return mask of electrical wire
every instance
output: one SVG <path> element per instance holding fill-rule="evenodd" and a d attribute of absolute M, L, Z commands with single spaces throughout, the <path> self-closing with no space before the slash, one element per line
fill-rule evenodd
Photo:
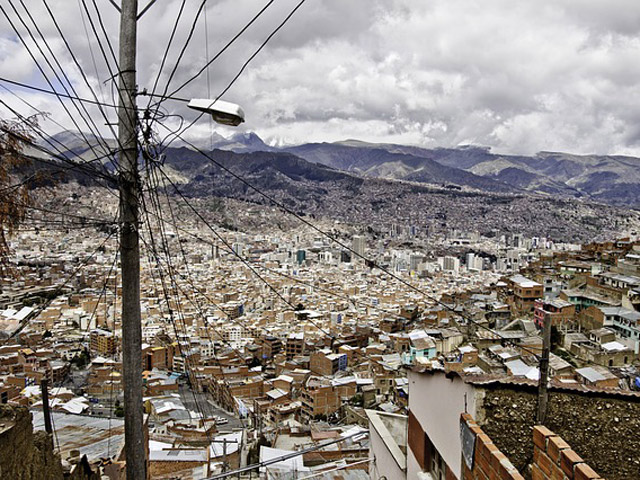
<path fill-rule="evenodd" d="M 176 33 L 181 18 L 186 4 L 186 0 L 182 0 L 182 2 L 177 16 L 175 21 L 166 47 L 155 79 L 151 91 L 153 96 L 155 92 L 159 82 L 163 68 L 168 57 L 169 52 Z M 149 102 L 147 105 L 147 110 L 149 107 L 149 105 L 152 99 L 150 95 Z"/>
<path fill-rule="evenodd" d="M 60 128 L 63 131 L 73 136 L 77 139 L 81 141 L 83 140 L 81 136 L 76 132 L 66 129 L 63 125 L 58 122 L 45 112 L 37 108 L 32 104 L 25 99 L 21 97 L 14 92 L 9 88 L 4 85 L 0 84 L 0 87 L 9 93 L 21 102 L 33 110 L 38 114 L 49 121 L 50 121 Z M 115 155 L 115 151 L 107 153 L 103 158 L 107 158 L 105 157 Z M 85 163 L 91 163 L 96 160 L 101 159 L 99 158 L 95 159 L 89 160 Z M 62 145 L 68 152 L 69 148 L 64 146 L 61 142 L 57 141 L 61 145 Z M 7 105 L 4 101 L 0 100 L 3 105 Z M 51 141 L 47 140 L 50 145 L 51 145 Z"/>
<path fill-rule="evenodd" d="M 173 326 L 174 332 L 180 353 L 183 359 L 188 381 L 190 386 L 196 408 L 202 417 L 202 422 L 210 442 L 211 440 L 209 432 L 205 425 L 205 417 L 204 412 L 199 403 L 193 387 L 194 374 L 190 359 L 192 355 L 187 355 L 182 348 L 182 342 L 178 327 L 171 304 L 170 294 L 163 274 L 161 268 L 159 268 L 159 275 L 163 293 L 169 314 L 170 321 Z M 182 335 L 188 339 L 188 334 L 184 317 L 181 307 L 181 303 L 175 289 L 175 280 L 169 271 L 171 284 L 174 291 L 174 296 L 178 319 L 182 320 Z M 160 245 L 164 252 L 165 257 L 170 263 L 170 254 L 164 230 L 160 223 Z M 151 252 L 160 267 L 160 255 L 158 251 L 151 226 L 149 224 L 149 235 L 151 242 Z M 143 196 L 142 201 L 143 211 L 148 211 Z M 153 205 L 154 201 L 152 190 L 151 199 Z"/>
<path fill-rule="evenodd" d="M 102 243 L 78 264 L 72 271 L 57 287 L 52 295 L 52 299 L 45 302 L 35 311 L 35 315 L 28 316 L 0 345 L 1 346 L 6 345 L 28 325 L 32 319 L 36 318 L 39 314 L 51 304 L 54 298 L 56 298 L 67 285 L 71 279 L 75 277 L 79 271 L 87 265 L 99 251 L 101 251 L 114 234 L 113 233 L 109 233 Z"/>
<path fill-rule="evenodd" d="M 104 102 L 104 93 L 102 90 L 102 86 L 100 81 L 100 77 L 92 45 L 89 37 L 89 33 L 87 27 L 85 16 L 82 12 L 82 8 L 80 0 L 77 0 L 78 8 L 80 12 L 80 16 L 87 41 L 87 45 L 89 50 L 92 63 L 98 84 L 98 87 L 100 91 L 100 96 Z"/>
<path fill-rule="evenodd" d="M 84 71 L 66 38 L 53 12 L 50 8 L 46 0 L 42 1 L 55 27 L 72 59 L 98 106 L 100 112 L 105 120 L 107 126 L 118 143 L 119 151 L 124 150 L 119 138 L 114 130 L 112 123 L 101 106 L 95 91 L 91 85 Z M 85 8 L 89 22 L 110 75 L 110 79 L 117 78 L 112 69 L 99 36 L 97 32 L 93 21 L 86 6 L 85 0 L 81 0 Z M 118 88 L 119 105 L 118 112 L 122 111 L 129 121 L 137 125 L 137 110 L 124 107 L 125 103 L 122 93 Z M 113 51 L 107 35 L 107 41 L 113 56 Z M 101 21 L 99 10 L 98 15 Z"/>
<path fill-rule="evenodd" d="M 276 0 L 269 0 L 253 18 L 230 40 L 227 43 L 210 61 L 207 57 L 207 63 L 197 72 L 169 94 L 168 98 L 174 97 L 177 93 L 201 75 L 203 72 L 208 71 L 209 67 L 245 32 L 274 2 Z"/>
<path fill-rule="evenodd" d="M 187 37 L 179 54 L 176 61 L 174 66 L 170 73 L 170 74 L 163 90 L 162 96 L 166 95 L 170 85 L 183 57 L 186 50 L 194 34 L 198 19 L 202 12 L 207 0 L 202 0 L 196 14 L 188 33 Z M 160 70 L 158 74 L 160 76 Z"/>
<path fill-rule="evenodd" d="M 498 332 L 466 315 L 459 312 L 453 307 L 440 300 L 434 296 L 396 275 L 383 266 L 357 252 L 336 237 L 318 227 L 311 222 L 305 219 L 276 199 L 255 186 L 199 148 L 179 135 L 177 137 L 193 149 L 252 190 L 265 198 L 315 231 L 326 237 L 338 245 L 352 253 L 355 256 L 363 260 L 372 268 L 376 268 L 400 283 L 423 296 L 432 302 L 458 315 L 469 323 L 477 326 L 488 331 L 504 341 L 508 341 Z M 185 200 L 179 189 L 174 185 L 176 191 Z M 527 351 L 522 345 L 516 345 L 520 348 Z M 537 353 L 529 350 L 530 354 L 537 355 Z"/>
<path fill-rule="evenodd" d="M 70 151 L 69 147 L 64 146 L 61 142 L 53 137 L 46 137 L 37 126 L 31 124 L 31 130 L 44 141 L 53 147 L 58 153 L 58 155 L 30 140 L 19 137 L 18 140 L 52 157 L 70 165 L 74 169 L 76 169 L 90 176 L 94 182 L 105 188 L 108 193 L 114 195 L 108 187 L 94 177 L 102 178 L 108 182 L 112 183 L 116 180 L 108 174 L 93 167 L 91 163 L 98 161 L 111 155 L 112 152 L 108 152 L 105 156 L 98 156 L 88 161 L 81 163 L 74 162 L 69 158 L 55 145 L 52 142 L 59 144 L 68 151 Z M 28 122 L 28 118 L 24 117 L 5 102 L 0 99 L 0 104 L 2 104 L 24 122 Z M 15 136 L 15 133 L 10 130 L 4 128 L 0 128 L 6 135 Z M 47 164 L 51 164 L 51 162 L 42 158 L 38 158 L 37 161 Z M 52 165 L 56 167 L 60 166 L 56 164 Z"/>
<path fill-rule="evenodd" d="M 275 293 L 293 310 L 296 308 L 287 300 L 263 277 L 252 268 L 245 259 L 236 252 L 213 228 L 207 220 L 203 218 L 201 214 L 195 209 L 181 193 L 173 183 L 160 168 L 158 169 L 165 177 L 165 181 L 172 185 L 173 187 L 183 200 L 203 223 L 224 243 L 226 247 L 246 265 L 267 287 Z M 331 339 L 331 348 L 335 340 L 335 336 L 331 333 L 327 331 L 317 323 L 309 318 L 305 319 L 324 334 Z M 356 351 L 353 352 L 357 356 L 363 357 L 368 360 L 385 368 L 385 366 L 376 360 L 366 355 Z"/>
<path fill-rule="evenodd" d="M 5 9 L 0 4 L 0 9 L 11 26 L 17 36 L 29 54 L 38 69 L 52 91 L 56 91 L 51 81 L 27 44 L 25 40 L 16 26 L 9 16 Z M 98 156 L 93 146 L 82 132 L 81 129 L 76 121 L 75 116 L 71 114 L 65 103 L 60 96 L 56 95 L 60 104 L 67 114 L 78 131 L 86 142 L 94 152 L 95 156 Z M 50 63 L 47 57 L 44 53 L 26 25 L 24 21 L 17 11 L 14 5 L 11 2 L 10 4 L 16 15 L 34 41 L 41 54 L 50 66 Z M 55 70 L 51 67 L 66 93 L 70 95 L 64 84 L 59 78 Z"/>
<path fill-rule="evenodd" d="M 244 63 L 236 75 L 216 97 L 212 102 L 212 106 L 217 101 L 228 91 L 241 75 L 249 64 L 262 50 L 268 43 L 284 26 L 291 18 L 300 7 L 304 4 L 306 0 L 301 0 L 290 12 L 285 18 L 268 36 L 249 58 Z M 173 138 L 170 141 L 168 136 L 161 142 L 164 150 L 169 147 L 172 142 L 178 138 L 178 134 L 174 134 Z M 182 135 L 197 122 L 204 114 L 201 112 L 192 122 L 181 130 Z M 161 97 L 160 102 L 172 96 L 166 96 L 166 90 Z"/>
<path fill-rule="evenodd" d="M 48 90 L 36 86 L 13 80 L 2 77 L 0 77 L 0 81 L 16 86 L 41 93 L 58 97 L 67 98 L 90 104 L 103 106 L 113 108 L 118 108 L 118 105 L 106 103 L 102 101 L 93 100 L 72 95 L 68 95 L 64 93 L 56 91 L 55 89 Z"/>
<path fill-rule="evenodd" d="M 54 62 L 74 95 L 78 97 L 78 93 L 72 83 L 51 47 L 26 6 L 23 0 L 19 0 L 27 16 L 33 25 Z M 76 104 L 75 100 L 71 100 L 74 106 L 89 128 L 91 132 L 100 144 L 108 151 L 109 147 L 106 143 L 100 136 L 99 130 L 92 117 L 82 102 Z M 38 47 L 45 60 L 54 73 L 56 77 L 63 87 L 66 93 L 69 93 L 64 83 L 40 48 Z M 38 45 L 37 41 L 33 35 L 29 32 L 30 38 Z M 18 16 L 18 13 L 14 7 L 14 10 Z"/>

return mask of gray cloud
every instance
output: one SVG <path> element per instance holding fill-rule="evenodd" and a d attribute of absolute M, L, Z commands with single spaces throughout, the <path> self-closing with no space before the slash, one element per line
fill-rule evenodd
<path fill-rule="evenodd" d="M 560 150 L 581 153 L 607 153 L 640 154 L 640 98 L 636 86 L 640 80 L 640 4 L 633 0 L 589 1 L 554 0 L 515 2 L 508 0 L 434 0 L 430 2 L 366 0 L 318 0 L 308 1 L 260 54 L 224 97 L 243 105 L 247 113 L 247 122 L 241 129 L 253 130 L 273 142 L 331 141 L 348 138 L 442 146 L 471 143 L 489 146 L 504 153 L 533 153 L 540 150 Z M 297 3 L 292 0 L 279 0 L 210 68 L 210 85 L 203 74 L 180 93 L 181 98 L 200 97 L 219 94 L 250 55 Z M 180 5 L 178 0 L 157 3 L 139 24 L 139 87 L 151 88 Z M 96 75 L 77 3 L 48 0 L 95 90 L 113 102 L 112 89 L 102 83 L 110 77 L 94 37 L 89 40 L 99 67 Z M 212 56 L 263 6 L 262 2 L 246 0 L 222 0 L 208 6 L 209 52 Z M 0 22 L 0 67 L 4 76 L 42 86 L 46 85 L 4 20 Z M 83 97 L 90 95 L 40 1 L 29 2 L 29 8 Z M 170 91 L 199 69 L 206 60 L 203 15 L 190 45 L 171 85 Z M 189 0 L 160 82 L 163 88 L 200 3 Z M 21 92 L 23 96 L 70 129 L 72 125 L 53 97 Z M 98 2 L 112 44 L 117 48 L 118 16 L 108 2 Z M 180 102 L 165 101 L 165 111 L 195 118 Z M 201 139 L 211 132 L 207 121 L 187 132 L 190 139 Z M 0 89 L 0 98 L 27 113 L 23 103 Z M 171 128 L 178 126 L 177 119 L 165 120 Z M 216 128 L 226 136 L 232 131 Z M 51 132 L 59 127 L 45 124 Z M 87 2 L 94 17 L 92 2 Z"/>

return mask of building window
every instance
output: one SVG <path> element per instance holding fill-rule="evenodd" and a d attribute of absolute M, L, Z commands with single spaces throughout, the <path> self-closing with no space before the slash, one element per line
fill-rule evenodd
<path fill-rule="evenodd" d="M 444 460 L 437 450 L 431 444 L 431 451 L 430 458 L 431 456 L 430 472 L 434 480 L 445 480 L 446 476 L 446 464 Z"/>

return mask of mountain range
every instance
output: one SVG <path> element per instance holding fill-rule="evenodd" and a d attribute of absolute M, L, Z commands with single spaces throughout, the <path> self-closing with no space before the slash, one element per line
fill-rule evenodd
<path fill-rule="evenodd" d="M 637 188 L 640 184 L 632 167 L 639 160 L 616 157 L 581 157 L 558 154 L 546 154 L 535 157 L 498 156 L 485 149 L 474 147 L 429 150 L 410 146 L 369 144 L 356 141 L 309 144 L 285 148 L 268 147 L 256 134 L 239 134 L 229 139 L 213 139 L 213 149 L 197 149 L 174 145 L 163 150 L 163 155 L 158 161 L 164 173 L 184 196 L 198 198 L 223 197 L 256 204 L 273 205 L 273 201 L 298 214 L 325 217 L 352 225 L 365 225 L 373 231 L 384 232 L 393 224 L 416 225 L 428 230 L 444 232 L 450 229 L 475 230 L 488 235 L 515 232 L 567 241 L 582 241 L 615 235 L 640 223 L 639 213 L 620 206 L 637 205 Z M 92 160 L 97 155 L 76 135 L 49 140 L 68 146 L 66 155 L 72 159 Z M 85 176 L 79 178 L 73 170 L 65 170 L 70 178 L 84 184 L 106 185 L 104 181 Z M 115 172 L 112 158 L 101 162 L 105 172 Z M 624 177 L 629 189 L 616 191 Z M 116 141 L 106 140 L 110 148 L 115 149 Z M 558 171 L 557 180 L 551 178 Z"/>
<path fill-rule="evenodd" d="M 291 153 L 310 162 L 324 165 L 360 176 L 411 181 L 431 184 L 464 186 L 490 192 L 531 192 L 539 194 L 574 197 L 634 208 L 640 206 L 640 158 L 616 155 L 578 155 L 556 152 L 540 152 L 534 156 L 496 154 L 488 148 L 475 146 L 464 146 L 456 148 L 427 148 L 395 144 L 376 144 L 353 140 L 330 143 L 312 143 L 280 148 L 267 145 L 254 133 L 240 133 L 226 139 L 219 136 L 213 139 L 211 147 L 241 153 L 263 151 Z"/>
<path fill-rule="evenodd" d="M 391 144 L 371 144 L 355 141 L 307 144 L 286 149 L 305 159 L 364 175 L 432 183 L 448 182 L 460 185 L 465 185 L 489 191 L 526 191 L 541 194 L 580 197 L 611 204 L 632 207 L 640 206 L 640 159 L 634 157 L 614 156 L 580 155 L 552 152 L 541 152 L 534 156 L 501 155 L 492 153 L 489 149 L 473 146 L 431 149 Z M 485 179 L 483 185 L 479 178 Z"/>
<path fill-rule="evenodd" d="M 272 160 L 278 155 L 291 154 L 301 159 L 362 177 L 401 180 L 450 187 L 465 187 L 493 193 L 520 193 L 527 192 L 546 195 L 578 198 L 634 208 L 640 207 L 640 158 L 612 155 L 577 155 L 554 152 L 541 152 L 532 156 L 506 155 L 492 153 L 489 148 L 470 146 L 454 148 L 426 148 L 395 144 L 376 144 L 352 140 L 330 143 L 311 143 L 280 148 L 268 145 L 254 132 L 243 132 L 227 138 L 215 133 L 199 146 L 206 151 L 219 150 L 245 154 L 269 151 Z M 86 142 L 76 134 L 63 133 L 53 137 L 55 145 L 63 144 L 69 147 L 69 153 L 86 160 L 96 155 L 87 149 Z"/>

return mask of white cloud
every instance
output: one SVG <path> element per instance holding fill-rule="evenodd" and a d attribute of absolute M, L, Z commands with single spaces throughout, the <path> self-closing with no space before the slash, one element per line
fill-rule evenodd
<path fill-rule="evenodd" d="M 408 0 L 318 0 L 306 2 L 247 69 L 224 98 L 244 105 L 248 122 L 242 127 L 273 141 L 303 142 L 358 138 L 371 141 L 407 142 L 432 146 L 454 146 L 465 142 L 486 145 L 504 153 L 531 153 L 541 150 L 561 150 L 579 153 L 611 153 L 640 154 L 640 102 L 636 86 L 640 81 L 640 4 L 633 0 L 590 1 L 554 0 L 514 2 L 510 0 L 433 0 L 425 3 Z M 295 0 L 282 0 L 275 3 L 210 69 L 211 85 L 203 74 L 178 94 L 183 97 L 215 95 L 225 87 L 243 63 L 296 4 Z M 156 3 L 139 24 L 138 70 L 140 88 L 151 88 L 181 2 L 176 0 Z M 91 46 L 100 70 L 96 76 L 76 1 L 48 0 L 94 88 L 109 78 L 104 59 L 92 34 Z M 210 56 L 219 50 L 265 3 L 247 0 L 224 0 L 210 4 L 207 14 Z M 5 21 L 0 22 L 0 67 L 5 77 L 46 86 Z M 90 97 L 44 7 L 38 2 L 28 6 L 83 96 Z M 193 40 L 171 84 L 170 91 L 199 69 L 205 61 L 204 15 L 196 26 Z M 201 2 L 188 1 L 160 81 L 163 88 Z M 117 52 L 117 12 L 106 2 L 98 2 L 107 31 Z M 73 128 L 70 120 L 54 99 L 28 95 L 66 127 Z M 194 118 L 179 102 L 164 102 L 167 112 Z M 190 133 L 190 139 L 208 135 L 209 124 L 197 125 Z M 17 103 L 6 92 L 0 91 L 0 99 Z M 109 86 L 102 86 L 106 98 L 112 103 Z M 91 2 L 87 2 L 94 20 L 98 21 Z"/>

